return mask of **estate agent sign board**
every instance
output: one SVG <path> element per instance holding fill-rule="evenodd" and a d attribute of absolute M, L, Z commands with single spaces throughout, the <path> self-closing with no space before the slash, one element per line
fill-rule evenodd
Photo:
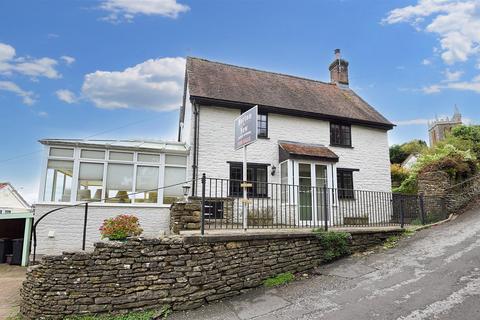
<path fill-rule="evenodd" d="M 244 230 L 247 230 L 247 224 L 248 222 L 247 217 L 249 201 L 247 197 L 247 189 L 253 185 L 247 181 L 247 146 L 257 140 L 257 124 L 258 106 L 255 106 L 244 113 L 234 120 L 235 134 L 235 150 L 242 148 L 243 150 L 243 181 L 241 185 L 243 192 L 242 208 L 243 216 L 243 224 Z"/>
<path fill-rule="evenodd" d="M 254 142 L 257 140 L 257 122 L 258 106 L 255 106 L 244 113 L 235 119 L 235 151 Z"/>

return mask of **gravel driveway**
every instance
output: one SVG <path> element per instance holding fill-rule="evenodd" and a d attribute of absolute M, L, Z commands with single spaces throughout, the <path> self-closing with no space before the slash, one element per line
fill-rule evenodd
<path fill-rule="evenodd" d="M 18 266 L 12 266 L 5 264 L 0 264 L 0 319 L 6 319 L 8 316 L 17 314 L 19 310 L 19 300 L 20 302 L 19 290 L 23 281 L 25 278 L 26 268 Z"/>

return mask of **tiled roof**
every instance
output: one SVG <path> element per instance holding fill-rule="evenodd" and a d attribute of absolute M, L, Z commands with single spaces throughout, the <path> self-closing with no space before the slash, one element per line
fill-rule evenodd
<path fill-rule="evenodd" d="M 327 147 L 322 145 L 301 143 L 295 142 L 283 141 L 279 141 L 279 145 L 281 149 L 288 154 L 288 158 L 292 156 L 301 157 L 314 158 L 333 161 L 337 162 L 339 158 L 334 152 Z"/>
<path fill-rule="evenodd" d="M 394 125 L 362 99 L 351 89 L 333 84 L 277 73 L 263 71 L 215 62 L 202 59 L 189 57 L 187 61 L 187 67 L 188 87 L 191 98 L 200 98 L 253 105 L 265 106 L 281 113 L 285 111 L 293 111 L 299 115 L 312 115 L 338 119 L 353 120 L 352 122 L 375 125 L 389 129 Z"/>

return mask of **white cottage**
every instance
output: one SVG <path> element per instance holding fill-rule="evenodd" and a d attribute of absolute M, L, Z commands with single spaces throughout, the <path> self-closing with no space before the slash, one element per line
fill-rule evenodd
<path fill-rule="evenodd" d="M 277 199 L 273 187 L 266 188 L 272 182 L 316 189 L 325 185 L 329 188 L 340 190 L 331 196 L 330 203 L 335 204 L 354 200 L 353 189 L 387 192 L 391 191 L 389 152 L 387 132 L 395 126 L 360 97 L 349 87 L 348 72 L 348 62 L 340 58 L 340 52 L 336 50 L 336 57 L 329 67 L 331 78 L 329 82 L 325 82 L 283 74 L 242 67 L 191 57 L 187 59 L 184 99 L 180 115 L 179 140 L 191 145 L 191 166 L 189 174 L 196 182 L 191 190 L 194 195 L 200 195 L 199 179 L 204 172 L 209 177 L 230 180 L 242 180 L 242 166 L 243 152 L 234 150 L 234 119 L 255 105 L 259 106 L 258 129 L 258 141 L 248 147 L 248 180 L 255 182 L 249 193 L 250 198 L 265 198 L 259 204 Z M 325 217 L 316 213 L 315 203 L 321 198 L 312 193 L 301 195 L 292 201 L 292 197 L 284 195 L 280 201 L 303 209 L 301 217 L 293 217 L 297 222 L 306 221 L 314 225 Z M 240 185 L 232 182 L 221 191 L 223 196 L 240 196 Z M 215 216 L 223 217 L 223 213 L 216 212 Z M 207 196 L 211 196 L 211 191 L 207 188 Z M 216 186 L 214 192 L 220 192 Z"/>

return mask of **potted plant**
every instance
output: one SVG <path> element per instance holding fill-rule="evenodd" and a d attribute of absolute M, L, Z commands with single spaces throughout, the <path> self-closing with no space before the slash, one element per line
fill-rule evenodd
<path fill-rule="evenodd" d="M 132 236 L 139 236 L 144 230 L 141 228 L 137 217 L 130 215 L 122 214 L 124 215 L 119 215 L 113 218 L 105 219 L 102 225 L 99 230 L 101 234 L 102 239 L 107 238 L 111 240 L 123 241 Z"/>

